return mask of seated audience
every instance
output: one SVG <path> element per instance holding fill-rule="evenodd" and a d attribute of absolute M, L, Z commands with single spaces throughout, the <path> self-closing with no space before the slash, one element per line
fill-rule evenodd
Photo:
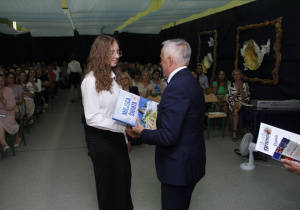
<path fill-rule="evenodd" d="M 60 68 L 61 67 L 57 66 L 57 61 L 53 61 L 55 62 L 52 62 L 53 70 L 54 75 L 55 73 L 55 79 L 54 84 L 55 82 L 54 93 L 54 97 L 57 97 L 58 95 L 59 88 L 60 74 Z"/>
<path fill-rule="evenodd" d="M 15 119 L 14 107 L 16 106 L 15 97 L 13 92 L 11 88 L 5 87 L 4 82 L 5 84 L 5 79 L 4 75 L 0 75 L 0 113 L 6 115 L 6 117 L 2 117 L 0 121 L 0 143 L 4 152 L 8 152 L 10 149 L 5 139 L 5 131 L 9 133 L 10 134 L 16 134 L 16 136 L 14 144 L 15 147 L 18 147 L 20 141 L 18 133 L 19 127 Z"/>
<path fill-rule="evenodd" d="M 224 96 L 227 94 L 228 88 L 228 86 L 232 83 L 228 80 L 227 79 L 226 74 L 224 70 L 220 70 L 217 75 L 218 75 L 216 81 L 213 82 L 213 92 L 217 97 L 219 101 L 218 103 L 214 103 L 216 113 L 217 112 L 228 112 L 228 103 L 224 100 Z M 226 120 L 226 130 L 230 129 L 229 128 L 229 119 L 227 115 Z"/>
<path fill-rule="evenodd" d="M 157 69 L 153 70 L 153 71 L 151 83 L 154 85 L 155 89 L 155 94 L 162 94 L 162 93 L 165 88 L 165 84 L 163 80 L 161 79 L 160 78 L 160 71 Z"/>
<path fill-rule="evenodd" d="M 139 95 L 145 98 L 148 96 L 152 94 L 155 94 L 155 89 L 154 85 L 150 82 L 150 76 L 149 72 L 145 70 L 141 75 L 141 80 L 137 85 L 139 91 Z"/>
<path fill-rule="evenodd" d="M 36 78 L 41 80 L 42 86 L 40 94 L 41 94 L 41 98 L 40 102 L 38 99 L 38 104 L 42 106 L 42 113 L 45 113 L 45 110 L 49 103 L 48 89 L 50 85 L 49 79 L 47 73 L 43 73 L 46 71 L 41 68 L 37 67 L 36 74 Z"/>
<path fill-rule="evenodd" d="M 234 82 L 228 86 L 227 103 L 228 101 L 230 111 L 233 112 L 233 137 L 232 141 L 237 141 L 237 126 L 239 117 L 238 112 L 241 107 L 242 107 L 242 103 L 248 103 L 250 100 L 250 96 L 249 87 L 247 83 L 243 83 L 242 80 L 242 71 L 238 69 L 237 69 L 232 72 L 233 79 L 234 77 Z"/>

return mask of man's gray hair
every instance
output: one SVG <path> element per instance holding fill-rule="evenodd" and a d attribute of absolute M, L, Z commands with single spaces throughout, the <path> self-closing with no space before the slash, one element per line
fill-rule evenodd
<path fill-rule="evenodd" d="M 185 40 L 181 39 L 173 39 L 165 41 L 161 44 L 164 46 L 163 56 L 165 57 L 171 55 L 173 56 L 176 62 L 176 64 L 181 65 L 188 65 L 190 60 L 191 54 L 191 48 L 190 46 Z"/>

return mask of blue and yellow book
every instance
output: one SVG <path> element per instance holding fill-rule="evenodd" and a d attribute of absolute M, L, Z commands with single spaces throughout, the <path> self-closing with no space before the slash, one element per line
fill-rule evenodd
<path fill-rule="evenodd" d="M 120 90 L 117 102 L 115 108 L 113 116 L 113 119 L 127 124 L 132 126 L 136 126 L 136 120 L 138 117 L 141 123 L 146 129 L 150 129 L 152 130 L 156 129 L 157 108 L 158 104 L 158 103 L 131 93 L 123 90 Z"/>

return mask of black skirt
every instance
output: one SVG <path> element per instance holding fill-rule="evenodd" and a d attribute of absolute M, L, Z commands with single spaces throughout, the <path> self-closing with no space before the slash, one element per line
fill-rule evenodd
<path fill-rule="evenodd" d="M 71 85 L 75 85 L 80 84 L 81 78 L 80 73 L 71 72 L 70 76 L 69 77 L 69 82 Z"/>
<path fill-rule="evenodd" d="M 131 166 L 126 144 L 124 134 L 107 131 L 88 126 L 86 128 L 86 138 L 89 154 L 92 160 L 93 164 L 96 183 L 97 194 L 99 209 L 104 210 L 129 210 L 133 209 L 130 191 L 131 185 Z"/>

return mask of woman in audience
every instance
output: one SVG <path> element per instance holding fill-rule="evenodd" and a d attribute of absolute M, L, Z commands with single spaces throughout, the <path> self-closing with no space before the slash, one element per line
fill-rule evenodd
<path fill-rule="evenodd" d="M 10 148 L 7 143 L 5 139 L 5 131 L 6 131 L 10 134 L 16 134 L 16 136 L 14 144 L 15 147 L 18 147 L 20 141 L 18 133 L 19 127 L 15 119 L 14 107 L 16 106 L 16 103 L 14 94 L 11 88 L 5 87 L 4 82 L 5 84 L 5 79 L 4 75 L 0 75 L 0 113 L 6 115 L 6 117 L 1 117 L 0 124 L 0 143 L 4 152 L 6 152 L 10 150 Z"/>
<path fill-rule="evenodd" d="M 151 83 L 154 85 L 155 89 L 155 93 L 158 94 L 162 94 L 163 90 L 165 89 L 165 85 L 163 80 L 161 79 L 160 78 L 160 71 L 157 69 L 153 70 L 153 71 Z"/>
<path fill-rule="evenodd" d="M 121 80 L 121 85 L 123 90 L 127 91 L 136 95 L 139 95 L 139 92 L 137 87 L 133 86 L 133 82 L 129 74 L 125 72 L 122 72 L 121 75 L 120 82 Z"/>
<path fill-rule="evenodd" d="M 43 75 L 43 71 L 42 68 L 38 67 L 37 66 L 36 73 L 36 79 L 41 81 L 41 86 L 42 84 L 41 90 L 37 96 L 37 100 L 38 108 L 42 107 L 42 113 L 45 113 L 46 105 L 46 103 L 49 103 L 48 90 L 49 84 L 49 79 L 47 75 Z"/>
<path fill-rule="evenodd" d="M 133 209 L 130 191 L 131 185 L 131 169 L 129 157 L 124 136 L 125 132 L 135 137 L 131 129 L 124 124 L 114 120 L 112 118 L 116 102 L 120 91 L 120 87 L 118 83 L 120 75 L 116 68 L 118 60 L 122 54 L 115 38 L 104 35 L 100 35 L 95 40 L 91 48 L 86 69 L 84 78 L 81 85 L 84 111 L 86 122 L 86 132 L 85 132 L 88 150 L 93 164 L 96 183 L 98 203 L 99 209 L 116 209 L 129 210 Z"/>
<path fill-rule="evenodd" d="M 133 86 L 132 81 L 132 80 L 129 74 L 125 72 L 122 72 L 121 75 L 120 82 L 121 80 L 121 85 L 123 90 L 127 91 L 136 95 L 139 95 L 139 92 L 137 87 Z M 126 133 L 126 136 L 128 140 L 128 142 L 127 146 L 128 152 L 129 152 L 131 148 L 131 144 L 133 140 L 132 138 L 128 135 Z M 135 142 L 137 140 L 135 139 L 134 139 Z"/>
<path fill-rule="evenodd" d="M 237 69 L 232 72 L 233 79 L 234 77 L 234 82 L 228 86 L 227 103 L 228 101 L 230 111 L 234 112 L 233 113 L 233 137 L 232 141 L 237 141 L 237 126 L 239 117 L 238 112 L 242 105 L 242 103 L 248 103 L 250 100 L 250 96 L 249 87 L 247 83 L 243 83 L 242 80 L 242 71 L 238 69 Z"/>
<path fill-rule="evenodd" d="M 139 70 L 135 70 L 134 73 L 134 79 L 132 81 L 132 85 L 134 86 L 138 86 L 136 85 L 140 82 L 141 76 L 141 72 Z"/>
<path fill-rule="evenodd" d="M 155 93 L 155 89 L 154 85 L 150 82 L 150 76 L 149 72 L 145 70 L 141 75 L 141 80 L 137 85 L 139 91 L 139 95 L 145 98 L 150 95 Z"/>
<path fill-rule="evenodd" d="M 140 64 L 138 69 L 140 72 L 141 74 L 144 70 L 145 72 L 145 65 Z"/>
<path fill-rule="evenodd" d="M 217 97 L 219 101 L 219 102 L 214 104 L 215 106 L 215 111 L 219 112 L 220 111 L 228 113 L 228 103 L 224 100 L 224 96 L 227 94 L 228 88 L 228 86 L 232 83 L 228 80 L 227 79 L 226 74 L 224 70 L 220 70 L 217 75 L 218 75 L 216 81 L 213 82 L 213 92 Z M 226 120 L 226 130 L 230 129 L 229 128 L 229 119 L 227 115 Z"/>
<path fill-rule="evenodd" d="M 23 105 L 24 101 L 24 93 L 23 88 L 19 85 L 15 83 L 16 79 L 16 77 L 14 73 L 9 72 L 6 77 L 6 79 L 7 87 L 11 88 L 13 91 L 15 98 L 16 103 L 19 107 L 20 109 L 21 115 L 24 115 L 24 109 Z M 16 114 L 17 119 L 18 118 L 18 114 Z"/>
<path fill-rule="evenodd" d="M 41 82 L 38 78 L 36 82 L 35 76 L 35 72 L 32 68 L 30 71 L 29 69 L 29 76 L 27 80 L 26 77 L 25 73 L 21 73 L 19 76 L 19 83 L 22 87 L 24 91 L 24 99 L 26 103 L 26 109 L 29 121 L 29 125 L 33 123 L 33 119 L 32 117 L 34 113 L 35 109 L 34 99 L 35 95 L 35 92 L 39 92 L 39 91 L 41 88 Z"/>

